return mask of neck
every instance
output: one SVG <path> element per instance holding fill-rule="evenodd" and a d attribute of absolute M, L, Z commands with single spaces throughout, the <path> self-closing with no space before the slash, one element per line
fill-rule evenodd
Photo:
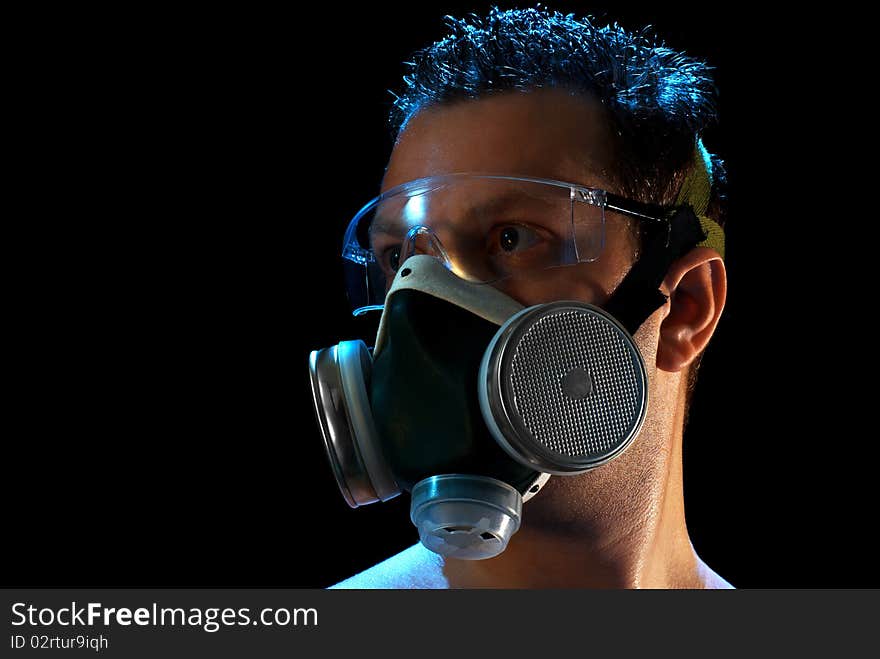
<path fill-rule="evenodd" d="M 450 588 L 697 588 L 714 587 L 725 583 L 706 566 L 695 553 L 686 528 L 683 499 L 681 454 L 684 402 L 682 397 L 673 405 L 648 419 L 640 435 L 624 454 L 605 466 L 575 477 L 552 477 L 541 493 L 523 507 L 523 525 L 503 553 L 492 559 L 481 561 L 444 560 L 442 564 L 443 575 Z"/>

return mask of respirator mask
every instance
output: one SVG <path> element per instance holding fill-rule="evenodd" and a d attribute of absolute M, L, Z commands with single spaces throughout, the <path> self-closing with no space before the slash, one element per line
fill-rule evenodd
<path fill-rule="evenodd" d="M 723 254 L 723 230 L 704 215 L 711 188 L 711 159 L 698 142 L 694 165 L 673 208 L 637 203 L 594 188 L 549 179 L 464 173 L 433 176 L 394 187 L 365 205 L 350 223 L 343 246 L 347 290 L 355 314 L 382 311 L 373 349 L 358 339 L 311 353 L 309 366 L 314 405 L 331 466 L 343 496 L 351 507 L 387 500 L 407 490 L 411 495 L 410 516 L 425 547 L 447 557 L 482 560 L 501 553 L 520 526 L 523 504 L 538 493 L 551 475 L 574 475 L 596 468 L 620 455 L 638 434 L 647 412 L 648 380 L 643 359 L 631 335 L 666 299 L 658 289 L 671 263 L 697 245 L 711 246 Z M 582 301 L 561 300 L 525 307 L 503 291 L 513 282 L 546 283 L 577 264 L 597 262 L 605 245 L 607 213 L 635 218 L 641 225 L 641 249 L 631 269 L 602 308 Z"/>

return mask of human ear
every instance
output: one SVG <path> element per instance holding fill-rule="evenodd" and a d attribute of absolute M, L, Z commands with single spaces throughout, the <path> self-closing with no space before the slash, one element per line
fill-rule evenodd
<path fill-rule="evenodd" d="M 726 300 L 727 281 L 724 263 L 719 254 L 711 248 L 701 247 L 692 250 L 671 265 L 663 284 L 663 293 L 669 296 L 666 315 L 661 323 L 657 355 L 657 368 L 669 372 L 678 372 L 689 366 L 704 349 L 714 333 Z"/>

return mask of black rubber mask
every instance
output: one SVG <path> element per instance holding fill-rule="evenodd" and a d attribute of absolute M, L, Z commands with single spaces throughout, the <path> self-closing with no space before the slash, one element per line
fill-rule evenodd
<path fill-rule="evenodd" d="M 386 308 L 386 343 L 373 364 L 370 398 L 377 431 L 383 442 L 384 453 L 400 486 L 408 492 L 420 480 L 436 474 L 452 473 L 488 476 L 508 483 L 522 493 L 539 474 L 511 459 L 492 437 L 481 415 L 477 392 L 478 371 L 486 348 L 498 330 L 498 326 L 462 308 L 420 291 L 402 290 L 397 292 Z"/>

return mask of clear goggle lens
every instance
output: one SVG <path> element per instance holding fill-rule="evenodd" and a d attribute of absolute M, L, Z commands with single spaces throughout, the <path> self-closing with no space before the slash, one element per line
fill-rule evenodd
<path fill-rule="evenodd" d="M 371 309 L 381 309 L 388 289 L 398 271 L 409 257 L 416 254 L 433 255 L 456 275 L 472 282 L 491 284 L 561 266 L 593 261 L 599 257 L 605 241 L 605 191 L 553 180 L 518 177 L 464 174 L 451 174 L 415 180 L 393 188 L 366 204 L 348 226 L 343 247 L 347 291 L 356 315 Z"/>

